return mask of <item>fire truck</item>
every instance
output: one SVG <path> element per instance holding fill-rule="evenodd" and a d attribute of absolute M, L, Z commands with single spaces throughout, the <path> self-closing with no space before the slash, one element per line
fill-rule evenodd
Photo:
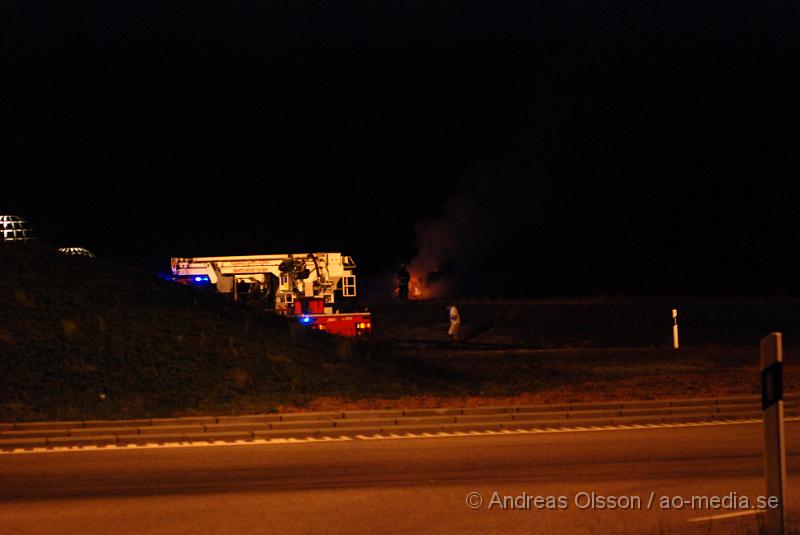
<path fill-rule="evenodd" d="M 214 287 L 218 293 L 230 295 L 234 300 L 260 306 L 284 315 L 295 317 L 300 323 L 313 329 L 344 336 L 359 336 L 371 333 L 372 324 L 370 312 L 343 312 L 337 307 L 336 298 L 356 298 L 355 264 L 351 257 L 334 252 L 185 258 L 171 258 L 172 279 L 179 283 L 203 287 Z"/>

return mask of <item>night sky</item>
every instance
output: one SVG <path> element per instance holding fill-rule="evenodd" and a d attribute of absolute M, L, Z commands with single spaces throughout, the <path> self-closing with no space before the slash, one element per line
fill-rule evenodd
<path fill-rule="evenodd" d="M 363 277 L 376 276 L 420 255 L 453 281 L 458 295 L 525 296 L 637 293 L 800 293 L 800 268 L 794 259 L 798 245 L 800 78 L 800 7 L 794 1 L 587 1 L 583 0 L 350 2 L 270 1 L 234 2 L 182 1 L 46 2 L 5 0 L 0 5 L 0 182 L 0 212 L 25 216 L 48 244 L 85 246 L 107 259 L 166 272 L 170 257 L 334 250 L 355 256 Z"/>

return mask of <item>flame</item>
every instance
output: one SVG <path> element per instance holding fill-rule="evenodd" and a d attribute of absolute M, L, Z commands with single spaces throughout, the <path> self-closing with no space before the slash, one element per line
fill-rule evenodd
<path fill-rule="evenodd" d="M 419 278 L 412 275 L 409 284 L 409 299 L 424 299 L 425 295 L 423 283 Z"/>
<path fill-rule="evenodd" d="M 432 282 L 430 275 L 417 270 L 412 267 L 410 270 L 411 277 L 409 283 L 409 300 L 435 299 L 447 297 L 451 285 L 449 280 L 445 279 L 438 279 Z"/>
<path fill-rule="evenodd" d="M 405 266 L 410 275 L 408 289 L 408 300 L 444 299 L 452 297 L 456 289 L 456 282 L 451 277 L 443 275 L 436 271 L 432 270 L 427 266 L 418 264 Z M 393 295 L 395 299 L 400 297 L 399 282 L 396 272 L 386 271 L 382 275 L 371 280 L 372 293 L 376 294 L 381 293 L 386 297 Z"/>

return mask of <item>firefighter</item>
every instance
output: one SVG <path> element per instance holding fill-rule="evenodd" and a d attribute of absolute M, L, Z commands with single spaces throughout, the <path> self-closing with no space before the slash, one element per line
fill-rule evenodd
<path fill-rule="evenodd" d="M 399 298 L 402 300 L 408 300 L 408 290 L 410 279 L 410 274 L 406 269 L 405 264 L 401 264 L 399 270 L 397 274 L 398 282 Z"/>
<path fill-rule="evenodd" d="M 449 313 L 450 326 L 449 327 L 448 334 L 454 342 L 459 342 L 459 331 L 461 324 L 461 319 L 457 308 L 453 305 L 448 305 L 447 309 Z"/>

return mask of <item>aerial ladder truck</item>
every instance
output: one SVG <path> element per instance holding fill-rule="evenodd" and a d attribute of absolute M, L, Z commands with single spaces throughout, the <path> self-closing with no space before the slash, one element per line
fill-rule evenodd
<path fill-rule="evenodd" d="M 196 286 L 212 286 L 220 293 L 229 295 L 236 301 L 247 302 L 297 319 L 300 323 L 313 329 L 344 336 L 358 336 L 371 333 L 372 325 L 370 312 L 341 312 L 336 303 L 337 295 L 342 298 L 356 298 L 355 264 L 351 257 L 334 252 L 262 255 L 182 258 L 171 258 L 171 269 L 175 282 Z"/>

